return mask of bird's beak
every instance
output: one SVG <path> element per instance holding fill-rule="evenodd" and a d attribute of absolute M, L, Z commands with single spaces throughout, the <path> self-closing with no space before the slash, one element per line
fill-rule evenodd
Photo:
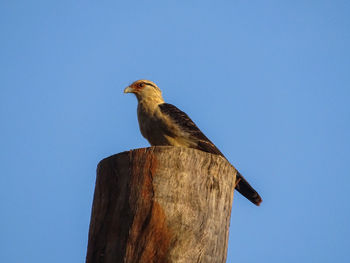
<path fill-rule="evenodd" d="M 134 92 L 133 88 L 132 88 L 129 86 L 124 89 L 124 93 L 133 93 Z"/>

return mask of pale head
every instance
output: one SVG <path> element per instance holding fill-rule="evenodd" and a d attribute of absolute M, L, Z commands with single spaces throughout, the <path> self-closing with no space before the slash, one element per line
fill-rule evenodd
<path fill-rule="evenodd" d="M 124 93 L 134 93 L 136 96 L 139 102 L 145 100 L 151 100 L 159 103 L 163 103 L 164 102 L 161 91 L 155 83 L 151 81 L 147 80 L 138 80 L 134 82 L 129 86 L 125 88 Z"/>

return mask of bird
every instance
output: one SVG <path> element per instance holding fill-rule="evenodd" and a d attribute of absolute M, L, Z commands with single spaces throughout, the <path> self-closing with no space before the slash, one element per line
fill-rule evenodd
<path fill-rule="evenodd" d="M 134 82 L 124 89 L 124 93 L 131 93 L 135 94 L 138 101 L 137 112 L 139 126 L 142 136 L 147 139 L 151 146 L 174 146 L 192 148 L 216 155 L 220 155 L 227 160 L 220 150 L 208 139 L 191 119 L 188 115 L 173 105 L 165 102 L 163 98 L 162 93 L 158 86 L 152 81 L 141 79 Z M 255 205 L 259 206 L 263 200 L 257 192 L 237 170 L 235 189 Z"/>

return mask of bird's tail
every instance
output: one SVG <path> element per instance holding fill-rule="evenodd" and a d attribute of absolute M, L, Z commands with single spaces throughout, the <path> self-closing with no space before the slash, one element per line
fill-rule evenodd
<path fill-rule="evenodd" d="M 236 182 L 237 182 L 235 189 L 239 192 L 245 197 L 253 203 L 258 206 L 259 206 L 262 201 L 262 199 L 259 195 L 253 188 L 237 170 Z"/>

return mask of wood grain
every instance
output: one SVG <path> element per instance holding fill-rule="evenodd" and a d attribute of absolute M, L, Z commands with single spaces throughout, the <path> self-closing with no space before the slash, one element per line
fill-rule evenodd
<path fill-rule="evenodd" d="M 236 172 L 235 168 L 227 162 L 224 158 L 193 149 L 176 147 L 153 147 L 133 150 L 111 156 L 101 161 L 98 166 L 95 191 L 90 225 L 88 247 L 86 263 L 114 263 L 118 262 L 143 263 L 157 262 L 162 263 L 172 262 L 181 263 L 199 262 L 222 263 L 226 260 L 229 226 Z"/>

